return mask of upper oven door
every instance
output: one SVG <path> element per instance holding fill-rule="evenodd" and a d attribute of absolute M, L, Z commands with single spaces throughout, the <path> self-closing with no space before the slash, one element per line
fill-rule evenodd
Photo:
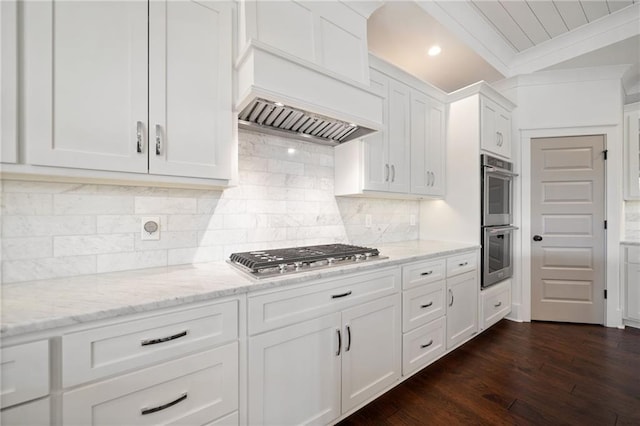
<path fill-rule="evenodd" d="M 508 172 L 499 171 L 489 167 L 485 167 L 483 181 L 483 226 L 487 226 L 504 225 L 513 223 L 512 216 L 512 190 L 513 174 Z"/>

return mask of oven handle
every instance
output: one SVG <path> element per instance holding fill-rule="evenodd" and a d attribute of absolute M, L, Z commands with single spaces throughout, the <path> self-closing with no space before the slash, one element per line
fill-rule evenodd
<path fill-rule="evenodd" d="M 515 226 L 506 226 L 502 227 L 498 227 L 484 228 L 486 229 L 488 233 L 493 234 L 508 231 L 518 230 L 519 228 Z"/>
<path fill-rule="evenodd" d="M 507 170 L 495 168 L 495 167 L 484 165 L 486 166 L 482 166 L 485 168 L 485 173 L 493 173 L 500 174 L 512 177 L 516 177 L 519 176 L 518 174 Z"/>

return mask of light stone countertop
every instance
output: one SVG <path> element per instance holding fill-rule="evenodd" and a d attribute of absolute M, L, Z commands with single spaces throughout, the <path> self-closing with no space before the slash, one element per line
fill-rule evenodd
<path fill-rule="evenodd" d="M 2 286 L 0 337 L 4 338 L 92 321 L 158 309 L 283 286 L 297 284 L 317 279 L 327 278 L 446 255 L 451 255 L 480 247 L 474 244 L 437 241 L 410 241 L 383 245 L 377 247 L 382 255 L 390 258 L 373 262 L 366 262 L 260 280 L 252 279 L 225 262 L 215 262 L 128 271 L 8 284 Z"/>
<path fill-rule="evenodd" d="M 635 240 L 622 240 L 620 243 L 623 245 L 627 245 L 640 246 L 640 241 Z"/>

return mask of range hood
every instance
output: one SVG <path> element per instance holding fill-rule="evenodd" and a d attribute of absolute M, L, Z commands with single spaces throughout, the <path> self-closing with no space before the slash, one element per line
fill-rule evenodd
<path fill-rule="evenodd" d="M 383 99 L 364 84 L 351 80 L 252 39 L 236 63 L 238 100 L 236 106 L 239 127 L 328 145 L 335 145 L 365 136 L 381 129 L 383 121 Z"/>

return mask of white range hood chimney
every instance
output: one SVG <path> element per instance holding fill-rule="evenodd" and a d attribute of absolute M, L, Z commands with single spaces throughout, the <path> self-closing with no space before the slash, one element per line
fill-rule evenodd
<path fill-rule="evenodd" d="M 236 63 L 236 109 L 240 127 L 255 129 L 268 133 L 275 133 L 308 141 L 334 145 L 364 136 L 383 128 L 383 98 L 370 89 L 366 32 L 367 13 L 372 12 L 372 8 L 365 12 L 346 2 L 264 1 L 239 1 L 239 42 L 242 47 Z"/>

